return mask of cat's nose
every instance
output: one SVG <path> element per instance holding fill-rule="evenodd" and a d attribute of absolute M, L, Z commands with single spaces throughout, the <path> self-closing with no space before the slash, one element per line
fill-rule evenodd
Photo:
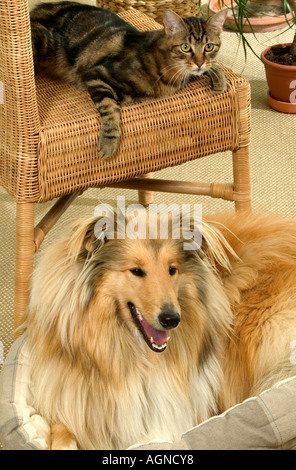
<path fill-rule="evenodd" d="M 203 64 L 203 62 L 201 61 L 197 62 L 196 63 L 196 64 L 200 69 Z"/>

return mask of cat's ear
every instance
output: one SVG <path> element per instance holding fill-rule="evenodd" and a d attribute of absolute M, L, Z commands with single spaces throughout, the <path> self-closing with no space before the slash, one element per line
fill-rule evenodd
<path fill-rule="evenodd" d="M 228 9 L 223 9 L 211 16 L 207 21 L 207 26 L 213 30 L 217 35 L 221 35 L 225 21 L 228 14 Z"/>
<path fill-rule="evenodd" d="M 181 17 L 172 11 L 170 10 L 165 10 L 163 14 L 163 21 L 165 32 L 168 36 L 172 36 L 174 34 L 178 32 L 182 32 L 186 30 L 186 26 Z"/>

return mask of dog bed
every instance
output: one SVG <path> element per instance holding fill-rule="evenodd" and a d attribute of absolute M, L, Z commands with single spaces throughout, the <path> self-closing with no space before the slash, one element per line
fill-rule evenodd
<path fill-rule="evenodd" d="M 132 447 L 142 450 L 164 450 L 257 449 L 296 449 L 296 376 L 280 383 L 256 397 L 251 398 L 219 415 L 204 422 L 185 433 L 180 441 L 175 443 L 155 442 L 142 446 Z M 45 450 L 49 448 L 50 428 L 46 420 L 39 415 L 32 405 L 32 393 L 29 376 L 29 355 L 25 333 L 13 343 L 5 362 L 0 377 L 0 439 L 5 450 Z"/>

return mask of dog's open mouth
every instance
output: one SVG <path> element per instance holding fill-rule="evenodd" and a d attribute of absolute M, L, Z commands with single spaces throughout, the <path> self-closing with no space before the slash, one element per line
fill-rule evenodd
<path fill-rule="evenodd" d="M 167 346 L 167 342 L 169 338 L 168 331 L 158 330 L 153 327 L 146 321 L 133 303 L 128 302 L 128 306 L 135 324 L 143 335 L 143 337 L 150 349 L 156 352 L 161 352 L 165 350 Z"/>

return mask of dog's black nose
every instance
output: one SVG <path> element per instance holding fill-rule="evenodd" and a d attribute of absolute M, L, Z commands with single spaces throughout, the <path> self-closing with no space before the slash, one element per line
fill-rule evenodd
<path fill-rule="evenodd" d="M 178 312 L 170 309 L 171 310 L 165 310 L 160 313 L 158 317 L 158 320 L 162 327 L 166 329 L 170 329 L 175 328 L 177 327 L 180 321 L 180 316 Z"/>

